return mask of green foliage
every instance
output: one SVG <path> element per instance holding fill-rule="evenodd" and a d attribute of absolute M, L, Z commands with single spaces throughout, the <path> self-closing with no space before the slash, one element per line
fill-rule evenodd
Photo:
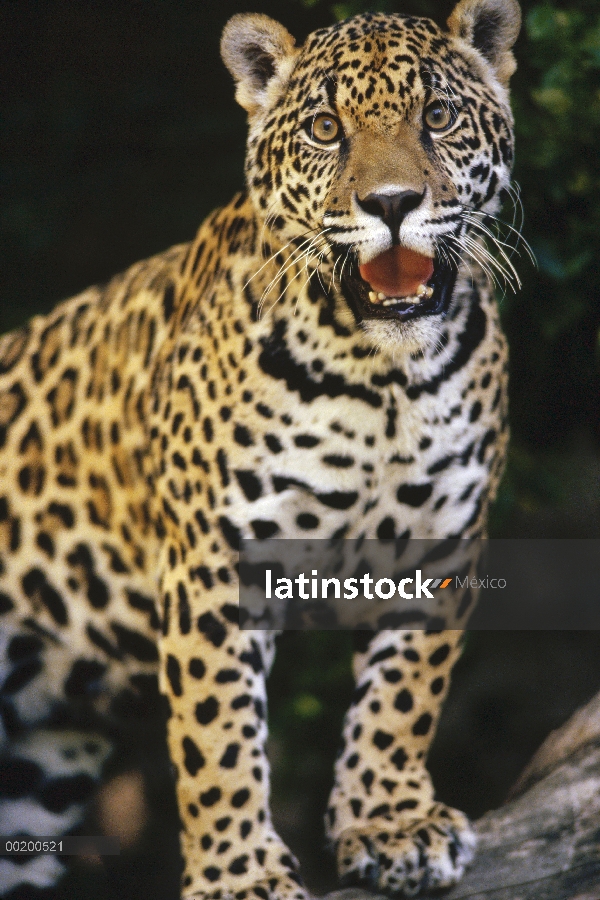
<path fill-rule="evenodd" d="M 600 306 L 597 301 L 600 249 L 600 156 L 596 147 L 600 124 L 600 11 L 597 3 L 583 2 L 576 9 L 565 4 L 546 2 L 525 5 L 524 30 L 517 47 L 519 67 L 512 89 L 517 137 L 516 180 L 521 184 L 526 220 L 525 233 L 536 255 L 539 271 L 521 268 L 524 284 L 521 294 L 506 299 L 504 319 L 511 348 L 512 369 L 511 416 L 513 439 L 509 471 L 500 500 L 507 508 L 509 495 L 514 509 L 525 510 L 533 501 L 560 506 L 561 489 L 572 471 L 573 455 L 565 457 L 562 477 L 554 462 L 551 477 L 540 471 L 539 450 L 561 442 L 574 442 L 575 434 L 600 433 Z"/>
<path fill-rule="evenodd" d="M 544 322 L 544 332 L 550 341 L 584 315 L 586 307 L 586 279 L 600 251 L 600 207 L 596 200 L 600 184 L 600 156 L 597 151 L 597 140 L 600 127 L 600 10 L 566 9 L 547 2 L 532 6 L 525 18 L 526 45 L 519 54 L 521 71 L 513 96 L 518 138 L 517 177 L 523 182 L 530 233 L 541 273 L 560 285 L 560 295 L 553 297 L 553 309 Z M 570 314 L 563 311 L 568 305 Z"/>

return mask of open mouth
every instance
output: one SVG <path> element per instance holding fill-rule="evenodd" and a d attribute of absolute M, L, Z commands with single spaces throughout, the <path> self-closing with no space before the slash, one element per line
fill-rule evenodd
<path fill-rule="evenodd" d="M 344 273 L 342 280 L 345 294 L 359 319 L 391 319 L 406 321 L 420 317 L 445 313 L 449 305 L 456 278 L 456 269 L 437 256 L 432 258 L 418 253 L 405 247 L 395 245 L 366 264 L 353 266 L 350 274 Z"/>

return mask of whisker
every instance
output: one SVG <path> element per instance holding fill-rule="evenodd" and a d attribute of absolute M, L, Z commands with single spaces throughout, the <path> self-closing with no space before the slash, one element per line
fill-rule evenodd
<path fill-rule="evenodd" d="M 322 253 L 326 252 L 328 246 L 324 236 L 327 228 L 305 240 L 291 252 L 287 259 L 280 267 L 265 289 L 258 304 L 259 314 L 261 314 L 268 295 L 276 284 L 281 281 L 289 270 L 295 266 L 300 265 L 299 271 L 289 280 L 276 299 L 267 310 L 268 313 L 279 301 L 291 283 L 296 280 L 315 258 L 315 252 L 323 248 Z M 301 266 L 304 258 L 304 267 Z"/>
<path fill-rule="evenodd" d="M 339 276 L 340 290 L 342 285 L 342 280 L 344 269 L 347 264 L 350 260 L 351 248 L 348 248 L 345 255 L 344 260 L 341 267 Z"/>
<path fill-rule="evenodd" d="M 279 248 L 273 252 L 263 264 L 247 281 L 244 286 L 245 289 L 255 277 L 279 254 L 285 252 L 290 245 L 292 245 L 297 238 L 289 240 L 282 248 Z M 311 234 L 307 231 L 297 237 L 304 237 L 305 234 Z M 302 247 L 304 243 L 299 246 Z"/>
<path fill-rule="evenodd" d="M 303 269 L 300 269 L 288 282 L 285 288 L 281 292 L 274 302 L 270 305 L 266 312 L 266 315 L 269 315 L 270 313 L 284 295 L 286 292 L 290 284 L 291 284 L 299 277 L 303 274 Z"/>
<path fill-rule="evenodd" d="M 487 235 L 493 243 L 502 257 L 513 276 L 519 288 L 522 286 L 517 272 L 509 257 L 502 247 L 509 246 L 494 236 L 492 232 L 482 223 L 475 220 L 470 220 L 472 225 L 485 235 Z M 468 217 L 464 217 L 468 220 Z"/>
<path fill-rule="evenodd" d="M 505 228 L 514 234 L 516 238 L 516 244 L 512 249 L 519 255 L 521 255 L 517 245 L 522 244 L 522 245 L 533 265 L 537 267 L 537 261 L 531 247 L 519 229 L 499 218 L 482 212 L 478 210 L 468 210 L 468 216 L 478 216 L 484 219 L 492 219 L 498 230 Z M 502 242 L 504 246 L 511 247 L 510 244 Z M 493 240 L 499 240 L 495 235 Z M 477 223 L 482 225 L 484 223 Z"/>
<path fill-rule="evenodd" d="M 482 243 L 474 240 L 465 234 L 462 238 L 464 248 L 481 267 L 491 279 L 496 287 L 500 288 L 501 284 L 498 280 L 497 272 L 503 279 L 514 290 L 510 274 L 504 268 L 486 249 Z"/>
<path fill-rule="evenodd" d="M 259 303 L 259 309 L 261 308 L 267 296 L 278 281 L 282 279 L 290 268 L 300 261 L 304 255 L 308 252 L 315 241 L 322 236 L 318 235 L 312 238 L 308 238 L 292 251 L 285 262 L 281 265 L 276 273 L 264 290 Z M 308 245 L 308 250 L 302 249 Z"/>

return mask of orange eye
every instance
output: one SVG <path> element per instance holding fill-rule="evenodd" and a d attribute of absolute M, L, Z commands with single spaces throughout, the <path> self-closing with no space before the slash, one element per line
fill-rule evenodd
<path fill-rule="evenodd" d="M 439 100 L 435 100 L 426 107 L 424 111 L 424 121 L 426 126 L 433 131 L 443 131 L 449 128 L 453 123 L 455 118 L 449 106 Z"/>
<path fill-rule="evenodd" d="M 309 123 L 308 134 L 316 142 L 324 144 L 331 144 L 340 139 L 342 132 L 341 125 L 336 117 L 323 113 L 315 116 Z"/>

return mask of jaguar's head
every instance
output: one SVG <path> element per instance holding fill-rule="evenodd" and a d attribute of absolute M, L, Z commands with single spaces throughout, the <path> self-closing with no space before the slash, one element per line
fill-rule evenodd
<path fill-rule="evenodd" d="M 224 28 L 222 56 L 237 82 L 237 98 L 250 117 L 246 173 L 248 191 L 275 247 L 288 246 L 312 269 L 318 268 L 334 287 L 338 305 L 344 303 L 347 320 L 361 326 L 376 340 L 413 345 L 433 341 L 450 306 L 460 261 L 483 262 L 478 236 L 483 233 L 488 216 L 496 214 L 509 183 L 513 156 L 513 133 L 507 86 L 515 65 L 511 49 L 521 25 L 517 0 L 460 0 L 444 29 L 428 19 L 400 15 L 364 14 L 312 34 L 300 50 L 284 27 L 263 15 L 237 15 Z"/>

